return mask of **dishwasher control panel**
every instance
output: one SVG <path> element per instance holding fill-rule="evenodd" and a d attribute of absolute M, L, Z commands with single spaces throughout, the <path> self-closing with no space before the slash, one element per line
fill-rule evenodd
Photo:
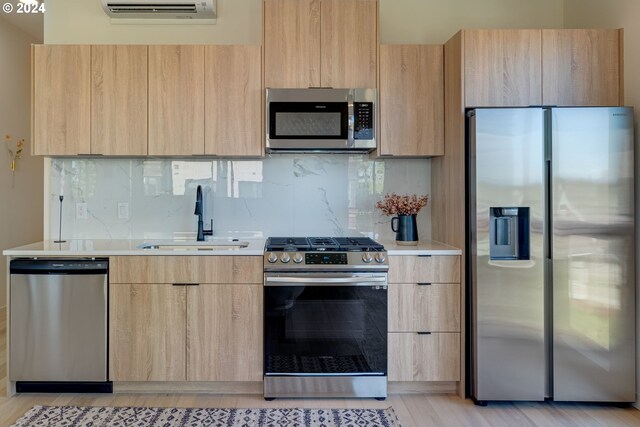
<path fill-rule="evenodd" d="M 107 259 L 16 259 L 11 261 L 10 268 L 11 274 L 83 274 L 87 273 L 94 274 L 106 274 L 109 264 Z"/>

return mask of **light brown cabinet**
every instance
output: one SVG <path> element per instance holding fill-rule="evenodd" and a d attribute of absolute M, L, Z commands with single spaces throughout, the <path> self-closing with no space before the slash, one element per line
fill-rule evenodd
<path fill-rule="evenodd" d="M 464 90 L 465 103 L 467 107 L 498 106 L 502 107 L 540 105 L 542 101 L 541 79 L 542 73 L 541 30 L 464 30 L 463 34 L 464 42 Z"/>
<path fill-rule="evenodd" d="M 188 288 L 187 303 L 187 381 L 262 381 L 262 319 L 263 313 L 262 298 L 263 284 L 251 284 L 233 285 L 219 284 L 215 285 L 208 284 Z"/>
<path fill-rule="evenodd" d="M 317 87 L 321 86 L 320 77 L 320 0 L 264 0 L 263 8 L 264 50 L 265 55 L 264 62 L 265 86 L 273 88 L 298 88 Z"/>
<path fill-rule="evenodd" d="M 388 341 L 389 349 L 388 377 L 389 381 L 460 381 L 460 333 L 432 333 L 426 334 L 404 333 L 390 333 Z"/>
<path fill-rule="evenodd" d="M 91 46 L 85 45 L 33 45 L 32 50 L 33 76 L 32 105 L 32 133 L 33 137 L 32 154 L 48 156 L 90 154 L 91 129 L 90 125 L 91 113 Z"/>
<path fill-rule="evenodd" d="M 177 156 L 208 155 L 238 157 L 245 156 L 258 157 L 263 155 L 262 136 L 262 71 L 261 50 L 260 46 L 210 46 L 176 45 L 167 46 L 105 45 L 84 46 L 64 45 L 35 45 L 33 49 L 33 99 L 32 122 L 34 139 L 33 150 L 34 155 L 67 156 L 82 154 L 141 156 L 150 155 Z"/>
<path fill-rule="evenodd" d="M 389 268 L 388 279 L 389 283 L 460 283 L 460 256 L 391 256 L 389 259 Z"/>
<path fill-rule="evenodd" d="M 388 314 L 388 373 L 389 381 L 438 381 L 459 382 L 461 378 L 461 363 L 460 260 L 460 256 L 389 256 Z"/>
<path fill-rule="evenodd" d="M 378 15 L 378 2 L 374 0 L 321 0 L 321 40 L 320 45 L 321 85 L 325 87 L 348 88 L 377 88 Z"/>
<path fill-rule="evenodd" d="M 444 155 L 444 88 L 443 49 L 442 45 L 381 45 L 380 50 L 380 73 L 379 94 L 380 132 L 379 155 L 386 155 L 416 157 Z"/>
<path fill-rule="evenodd" d="M 148 65 L 147 46 L 125 45 L 93 45 L 91 49 L 91 68 L 92 72 L 91 89 L 91 154 L 112 155 L 143 156 L 147 154 L 147 83 Z"/>
<path fill-rule="evenodd" d="M 377 87 L 378 7 L 378 0 L 264 0 L 264 23 L 265 87 L 277 88 L 338 87 Z"/>
<path fill-rule="evenodd" d="M 33 113 L 32 122 L 34 139 L 33 154 L 47 156 L 89 154 L 112 155 L 147 155 L 147 46 L 104 45 L 88 46 L 60 45 L 33 45 Z"/>
<path fill-rule="evenodd" d="M 221 156 L 252 156 L 257 157 L 263 155 L 262 134 L 262 85 L 261 50 L 260 46 L 205 46 L 205 53 L 205 154 Z"/>
<path fill-rule="evenodd" d="M 427 332 L 431 331 L 448 332 L 460 332 L 460 284 L 456 283 L 406 283 L 402 284 L 390 284 L 388 291 L 388 332 Z"/>
<path fill-rule="evenodd" d="M 125 256 L 110 258 L 110 311 L 109 338 L 110 378 L 114 381 L 261 381 L 262 375 L 262 257 L 254 256 L 181 256 L 152 256 L 132 257 Z"/>
<path fill-rule="evenodd" d="M 546 30 L 500 30 L 463 30 L 446 44 L 453 48 L 455 44 L 460 43 L 453 53 L 461 55 L 462 80 L 464 107 L 503 107 L 541 105 L 560 106 L 617 106 L 623 104 L 622 81 L 622 30 L 610 29 Z"/>
<path fill-rule="evenodd" d="M 149 50 L 149 109 L 148 113 L 149 139 L 148 150 L 150 155 L 163 155 L 186 156 L 204 154 L 204 46 L 194 45 L 150 45 Z"/>
<path fill-rule="evenodd" d="M 574 106 L 612 106 L 623 105 L 622 76 L 622 30 L 608 29 L 578 29 L 574 30 L 542 30 L 542 49 L 543 58 L 542 83 L 543 105 Z"/>
<path fill-rule="evenodd" d="M 149 46 L 149 155 L 180 155 L 250 156 L 257 157 L 263 154 L 261 133 L 262 120 L 261 50 L 259 46 L 204 46 L 179 45 L 175 46 Z"/>
<path fill-rule="evenodd" d="M 184 381 L 186 374 L 185 348 L 186 344 L 186 287 L 178 287 L 167 284 L 110 283 L 109 298 L 109 365 L 110 379 L 116 381 Z"/>

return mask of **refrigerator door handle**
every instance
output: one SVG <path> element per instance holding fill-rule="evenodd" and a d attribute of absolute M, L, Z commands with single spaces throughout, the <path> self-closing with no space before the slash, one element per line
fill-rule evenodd
<path fill-rule="evenodd" d="M 552 181 L 552 164 L 550 159 L 545 161 L 545 203 L 546 204 L 545 208 L 546 220 L 543 225 L 544 231 L 544 242 L 545 258 L 549 260 L 553 260 L 552 216 L 553 209 L 552 204 L 552 186 L 550 185 Z"/>

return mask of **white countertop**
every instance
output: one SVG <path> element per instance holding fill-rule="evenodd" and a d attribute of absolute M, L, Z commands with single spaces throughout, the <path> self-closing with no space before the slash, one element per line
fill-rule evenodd
<path fill-rule="evenodd" d="M 250 244 L 246 248 L 230 249 L 199 250 L 192 247 L 188 249 L 142 249 L 137 247 L 144 243 L 168 242 L 164 240 L 123 240 L 118 239 L 110 240 L 87 239 L 85 240 L 70 240 L 64 243 L 55 243 L 51 240 L 43 241 L 2 251 L 3 255 L 10 256 L 124 256 L 128 255 L 173 256 L 188 255 L 211 256 L 228 256 L 232 255 L 253 256 L 263 256 L 265 239 L 239 239 Z M 227 241 L 229 239 L 219 239 Z"/>
<path fill-rule="evenodd" d="M 436 241 L 428 240 L 420 240 L 416 246 L 407 246 L 399 245 L 393 240 L 377 240 L 386 248 L 388 256 L 417 255 L 462 255 L 462 250 Z"/>
<path fill-rule="evenodd" d="M 76 240 L 70 240 L 64 243 L 55 243 L 51 240 L 43 241 L 2 251 L 5 256 L 125 256 L 129 255 L 170 256 L 188 255 L 211 256 L 227 256 L 231 255 L 252 256 L 262 256 L 264 252 L 265 239 L 254 239 L 240 239 L 240 241 L 250 243 L 246 248 L 228 249 L 199 250 L 192 247 L 185 249 L 142 249 L 137 246 L 146 243 L 169 242 L 158 240 L 127 240 L 123 239 L 105 240 L 96 239 Z M 398 245 L 394 240 L 379 240 L 379 243 L 383 244 L 389 256 L 414 255 L 461 255 L 461 250 L 436 241 L 422 240 L 415 246 L 406 246 Z M 228 239 L 215 239 L 219 241 Z"/>

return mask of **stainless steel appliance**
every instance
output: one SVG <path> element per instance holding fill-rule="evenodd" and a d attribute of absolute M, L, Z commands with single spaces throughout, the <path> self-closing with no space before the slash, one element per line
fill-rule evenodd
<path fill-rule="evenodd" d="M 15 259 L 10 262 L 10 360 L 9 379 L 16 382 L 16 392 L 112 392 L 112 386 L 107 377 L 107 289 L 108 259 Z"/>
<path fill-rule="evenodd" d="M 621 108 L 555 108 L 477 109 L 470 112 L 468 121 L 469 189 L 468 216 L 469 230 L 468 255 L 472 332 L 471 352 L 472 396 L 480 402 L 495 400 L 538 400 L 612 402 L 635 402 L 635 310 L 634 170 L 633 109 Z"/>
<path fill-rule="evenodd" d="M 266 150 L 272 152 L 369 152 L 376 148 L 376 106 L 377 93 L 376 89 L 347 89 L 312 88 L 308 89 L 266 89 Z"/>
<path fill-rule="evenodd" d="M 268 399 L 279 397 L 372 397 L 383 400 L 387 395 L 387 278 L 388 264 L 383 246 L 368 238 L 271 238 L 267 240 L 264 261 L 264 397 Z"/>

